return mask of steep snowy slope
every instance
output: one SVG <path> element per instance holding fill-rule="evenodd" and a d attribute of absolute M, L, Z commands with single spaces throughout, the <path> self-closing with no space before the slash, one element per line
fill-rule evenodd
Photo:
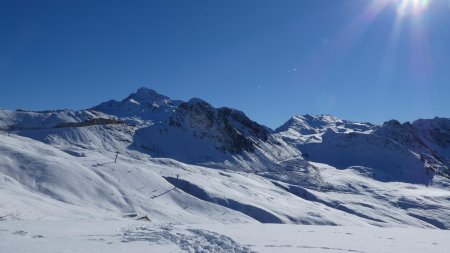
<path fill-rule="evenodd" d="M 450 163 L 450 118 L 435 118 L 430 120 L 417 120 L 412 123 L 420 139 L 432 150 L 445 160 L 448 166 Z"/>
<path fill-rule="evenodd" d="M 372 133 L 389 139 L 419 154 L 424 153 L 431 153 L 432 151 L 422 141 L 418 136 L 415 128 L 409 122 L 402 124 L 395 120 L 391 120 L 386 122 L 382 125 L 374 128 Z"/>
<path fill-rule="evenodd" d="M 385 137 L 401 145 L 411 151 L 419 155 L 421 160 L 424 162 L 426 167 L 441 175 L 450 177 L 450 136 L 450 119 L 440 118 L 436 118 L 432 119 L 423 119 L 415 121 L 412 124 L 408 122 L 401 124 L 397 121 L 393 120 L 387 122 L 380 126 L 374 127 L 373 134 Z"/>
<path fill-rule="evenodd" d="M 216 109 L 206 102 L 199 99 L 192 99 L 187 102 L 181 103 L 169 120 L 164 122 L 139 129 L 134 136 L 134 145 L 140 150 L 148 153 L 155 157 L 170 157 L 184 162 L 200 164 L 207 164 L 211 166 L 242 170 L 265 170 L 279 168 L 278 162 L 284 160 L 300 156 L 300 152 L 280 139 L 273 136 L 271 130 L 252 121 L 242 112 L 228 108 L 222 108 Z"/>
<path fill-rule="evenodd" d="M 385 123 L 381 126 L 374 128 L 373 133 L 390 139 L 421 155 L 427 155 L 424 157 L 432 157 L 449 168 L 450 154 L 450 119 L 440 118 L 435 118 L 433 119 L 423 119 L 415 121 L 412 124 L 408 122 L 401 124 L 398 121 L 392 120 Z"/>
<path fill-rule="evenodd" d="M 397 181 L 430 184 L 435 173 L 446 176 L 450 175 L 447 166 L 442 161 L 446 159 L 424 142 L 430 143 L 429 139 L 425 138 L 423 133 L 429 133 L 429 129 L 420 131 L 409 123 L 402 124 L 393 120 L 387 122 L 381 126 L 376 126 L 366 123 L 358 123 L 343 121 L 331 116 L 315 116 L 305 115 L 292 118 L 276 131 L 285 141 L 297 146 L 307 160 L 326 163 L 339 168 L 345 168 L 353 166 L 362 166 L 371 168 L 373 177 L 383 181 Z M 441 154 L 445 154 L 445 138 L 439 138 Z M 441 122 L 442 129 L 434 131 L 445 136 L 449 132 Z M 435 147 L 438 142 L 435 138 L 432 143 Z"/>

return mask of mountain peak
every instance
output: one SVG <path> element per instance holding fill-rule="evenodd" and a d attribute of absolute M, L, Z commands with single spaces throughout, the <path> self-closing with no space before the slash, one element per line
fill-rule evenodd
<path fill-rule="evenodd" d="M 129 100 L 132 99 L 137 102 L 141 104 L 144 103 L 148 103 L 152 104 L 156 102 L 157 103 L 167 103 L 171 99 L 167 97 L 156 92 L 155 90 L 144 87 L 141 87 L 135 92 L 129 95 L 125 100 Z"/>
<path fill-rule="evenodd" d="M 297 131 L 302 134 L 311 134 L 318 133 L 319 129 L 323 130 L 330 127 L 334 127 L 337 125 L 342 125 L 343 121 L 333 116 L 329 115 L 313 115 L 308 114 L 304 115 L 296 115 L 292 117 L 284 124 L 274 131 L 278 132 L 282 132 L 291 129 Z"/>
<path fill-rule="evenodd" d="M 350 132 L 355 131 L 362 132 L 370 130 L 374 126 L 369 123 L 361 123 L 344 120 L 342 120 L 334 116 L 325 114 L 317 115 L 313 115 L 308 114 L 304 115 L 298 115 L 294 116 L 281 126 L 274 131 L 279 132 L 293 131 L 299 134 L 303 135 L 307 135 L 323 133 L 331 129 L 336 132 Z"/>
<path fill-rule="evenodd" d="M 185 103 L 190 104 L 201 104 L 207 106 L 212 107 L 209 103 L 202 99 L 198 98 L 192 98 L 190 99 Z"/>
<path fill-rule="evenodd" d="M 119 117 L 130 118 L 138 118 L 146 120 L 153 120 L 158 121 L 165 120 L 175 109 L 181 102 L 172 100 L 168 97 L 158 93 L 154 90 L 146 87 L 140 87 L 138 90 L 119 102 L 120 101 L 110 100 L 94 107 L 91 109 L 98 111 Z"/>
<path fill-rule="evenodd" d="M 139 88 L 138 87 L 137 93 L 153 92 L 156 93 L 156 91 L 152 89 L 148 88 L 144 86 L 143 86 Z"/>
<path fill-rule="evenodd" d="M 150 96 L 158 95 L 163 96 L 154 90 L 146 87 L 141 87 L 139 88 L 138 88 L 136 92 L 132 94 L 147 95 L 152 95 Z"/>

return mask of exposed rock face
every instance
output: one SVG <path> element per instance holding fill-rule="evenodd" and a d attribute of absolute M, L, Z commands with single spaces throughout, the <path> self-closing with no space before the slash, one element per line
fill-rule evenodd
<path fill-rule="evenodd" d="M 423 139 L 424 142 L 429 142 L 434 143 L 441 148 L 449 150 L 450 146 L 450 118 L 439 118 L 437 117 L 431 120 L 418 120 L 413 122 L 413 125 Z"/>
<path fill-rule="evenodd" d="M 430 156 L 448 167 L 450 166 L 450 119 L 440 118 L 436 118 L 432 119 L 422 119 L 415 121 L 412 123 L 407 122 L 401 125 L 398 121 L 392 120 L 385 123 L 381 126 L 375 128 L 373 133 L 390 139 L 406 147 L 410 150 L 418 154 Z"/>
<path fill-rule="evenodd" d="M 56 125 L 55 128 L 75 127 L 81 127 L 97 125 L 108 125 L 121 124 L 125 124 L 125 122 L 118 120 L 114 119 L 96 118 L 95 119 L 87 120 L 82 122 L 64 123 Z"/>
<path fill-rule="evenodd" d="M 267 142 L 280 146 L 280 142 L 271 137 L 271 130 L 251 120 L 242 112 L 229 108 L 215 108 L 203 100 L 194 98 L 186 102 L 176 101 L 159 94 L 153 90 L 145 88 L 141 88 L 120 102 L 113 100 L 107 101 L 91 109 L 116 116 L 130 124 L 142 125 L 142 127 L 159 128 L 158 132 L 162 133 L 166 129 L 165 125 L 187 130 L 197 138 L 210 141 L 212 145 L 222 152 L 228 152 L 232 154 L 240 154 L 243 152 L 255 152 L 256 146 L 261 142 Z M 154 135 L 154 131 L 139 131 L 148 135 Z M 184 142 L 186 138 L 178 137 L 180 142 Z M 149 149 L 154 149 L 144 144 L 140 144 Z"/>
<path fill-rule="evenodd" d="M 418 153 L 432 153 L 433 151 L 429 149 L 423 141 L 419 137 L 416 129 L 408 122 L 402 124 L 395 120 L 391 120 L 386 122 L 381 126 L 375 127 L 372 133 L 386 138 L 391 140 L 403 146 Z"/>
<path fill-rule="evenodd" d="M 210 138 L 216 140 L 220 143 L 219 149 L 230 152 L 234 154 L 240 153 L 243 151 L 254 152 L 255 148 L 255 140 L 267 142 L 269 138 L 269 133 L 268 129 L 251 120 L 242 112 L 229 108 L 224 108 L 216 109 L 206 102 L 199 99 L 191 99 L 191 101 L 180 104 L 174 115 L 170 118 L 169 123 L 171 126 L 187 128 L 193 130 L 195 135 L 201 138 Z"/>
<path fill-rule="evenodd" d="M 166 157 L 189 163 L 200 164 L 207 163 L 211 166 L 250 170 L 264 170 L 268 168 L 273 170 L 280 167 L 279 161 L 288 160 L 294 158 L 301 159 L 300 151 L 272 134 L 272 130 L 251 120 L 242 112 L 229 108 L 215 108 L 205 101 L 195 98 L 185 102 L 173 100 L 154 91 L 146 88 L 142 88 L 119 102 L 112 100 L 101 104 L 92 109 L 116 116 L 121 120 L 136 127 L 131 147 L 156 157 Z"/>

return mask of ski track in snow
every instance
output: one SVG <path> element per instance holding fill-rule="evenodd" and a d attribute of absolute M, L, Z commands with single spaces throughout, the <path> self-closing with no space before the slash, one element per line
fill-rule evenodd
<path fill-rule="evenodd" d="M 124 229 L 122 236 L 122 242 L 131 242 L 142 241 L 149 242 L 152 244 L 157 244 L 172 243 L 178 245 L 183 251 L 191 253 L 207 253 L 211 252 L 224 253 L 246 253 L 255 252 L 245 247 L 240 245 L 229 237 L 205 230 L 199 229 L 189 229 L 182 231 L 176 230 L 172 227 L 166 226 L 155 229 L 150 227 L 138 226 L 139 227 Z"/>

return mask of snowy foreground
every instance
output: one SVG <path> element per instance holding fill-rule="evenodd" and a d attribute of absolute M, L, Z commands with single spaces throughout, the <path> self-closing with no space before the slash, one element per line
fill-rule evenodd
<path fill-rule="evenodd" d="M 449 231 L 411 228 L 388 228 L 366 227 L 284 225 L 268 224 L 234 224 L 230 225 L 214 224 L 181 225 L 171 224 L 150 224 L 146 222 L 136 222 L 124 220 L 93 220 L 37 221 L 28 222 L 18 221 L 0 222 L 0 246 L 1 252 L 13 252 L 17 253 L 40 252 L 137 252 L 236 252 L 322 252 L 326 253 L 357 252 L 373 253 L 392 252 L 401 253 L 448 252 L 450 235 Z"/>

